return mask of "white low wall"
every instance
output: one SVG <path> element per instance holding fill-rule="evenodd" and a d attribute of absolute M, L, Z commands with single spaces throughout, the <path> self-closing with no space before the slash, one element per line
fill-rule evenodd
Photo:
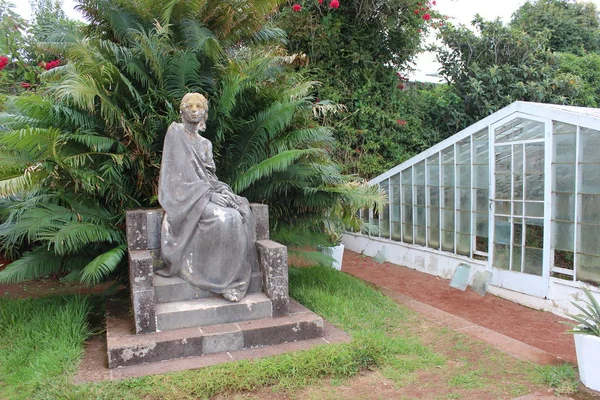
<path fill-rule="evenodd" d="M 342 242 L 349 250 L 375 258 L 380 253 L 385 255 L 386 261 L 447 279 L 451 278 L 457 266 L 462 263 L 471 265 L 471 280 L 477 271 L 484 271 L 488 269 L 487 261 L 477 260 L 421 246 L 407 244 L 386 239 L 369 237 L 361 234 L 345 233 Z M 491 285 L 486 289 L 489 293 L 532 308 L 551 312 L 564 317 L 566 313 L 577 313 L 576 308 L 572 306 L 571 301 L 586 298 L 580 287 L 588 287 L 600 302 L 600 293 L 599 288 L 579 282 L 571 282 L 551 277 L 549 282 L 548 299 L 543 299 Z"/>

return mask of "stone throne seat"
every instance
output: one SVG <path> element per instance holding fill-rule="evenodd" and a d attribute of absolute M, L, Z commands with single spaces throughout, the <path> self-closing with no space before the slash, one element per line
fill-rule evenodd
<path fill-rule="evenodd" d="M 259 204 L 250 204 L 256 220 L 256 246 L 258 257 L 258 270 L 253 271 L 248 294 L 240 302 L 232 303 L 215 294 L 195 287 L 178 277 L 161 277 L 154 272 L 163 268 L 160 252 L 161 238 L 161 226 L 164 212 L 161 208 L 129 210 L 126 214 L 127 241 L 129 253 L 129 269 L 131 301 L 136 333 L 140 334 L 153 332 L 237 322 L 288 315 L 288 289 L 287 248 L 269 239 L 268 206 Z"/>

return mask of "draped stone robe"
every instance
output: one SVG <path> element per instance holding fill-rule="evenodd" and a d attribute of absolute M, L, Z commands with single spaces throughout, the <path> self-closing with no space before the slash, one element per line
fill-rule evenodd
<path fill-rule="evenodd" d="M 169 276 L 178 275 L 196 287 L 220 294 L 233 289 L 245 296 L 250 280 L 252 270 L 256 268 L 257 262 L 255 239 L 254 217 L 245 198 L 236 196 L 240 210 L 220 206 L 210 201 L 211 195 L 224 188 L 231 189 L 216 177 L 211 142 L 197 134 L 187 131 L 181 123 L 172 123 L 166 134 L 159 181 L 159 201 L 165 212 L 161 234 L 161 256 L 167 268 L 159 274 Z"/>

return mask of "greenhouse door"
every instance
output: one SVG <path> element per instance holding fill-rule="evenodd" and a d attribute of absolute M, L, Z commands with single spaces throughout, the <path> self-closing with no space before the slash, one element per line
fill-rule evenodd
<path fill-rule="evenodd" d="M 542 298 L 546 296 L 548 284 L 548 255 L 545 249 L 549 249 L 549 221 L 546 217 L 549 213 L 545 200 L 549 198 L 548 190 L 551 183 L 546 179 L 551 175 L 544 173 L 551 164 L 545 158 L 550 137 L 549 128 L 545 122 L 524 117 L 513 117 L 509 120 L 505 119 L 491 126 L 490 154 L 494 155 L 490 163 L 491 174 L 490 247 L 489 251 L 493 285 Z"/>

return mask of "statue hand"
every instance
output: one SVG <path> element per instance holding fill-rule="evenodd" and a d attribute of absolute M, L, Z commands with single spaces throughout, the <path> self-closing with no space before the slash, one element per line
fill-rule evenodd
<path fill-rule="evenodd" d="M 229 197 L 220 193 L 212 193 L 210 199 L 211 202 L 216 204 L 222 207 L 230 207 L 230 205 L 231 201 Z"/>

